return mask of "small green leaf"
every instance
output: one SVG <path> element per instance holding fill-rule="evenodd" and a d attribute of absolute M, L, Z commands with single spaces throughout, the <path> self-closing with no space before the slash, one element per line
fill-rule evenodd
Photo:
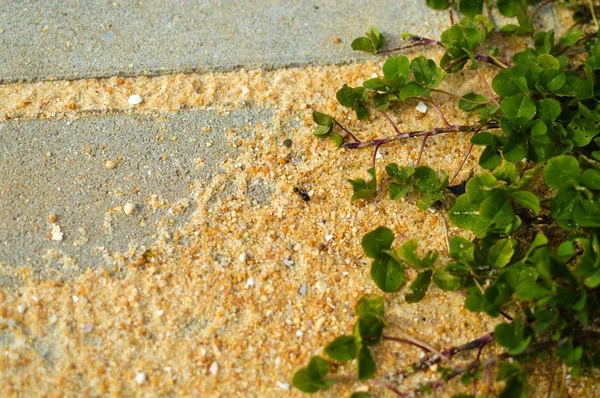
<path fill-rule="evenodd" d="M 428 251 L 422 259 L 418 255 L 417 251 L 418 243 L 416 239 L 412 239 L 403 243 L 399 248 L 397 252 L 398 257 L 403 261 L 408 264 L 416 268 L 428 268 L 436 261 L 438 257 L 438 253 L 433 251 Z"/>
<path fill-rule="evenodd" d="M 444 70 L 438 67 L 434 61 L 423 56 L 418 56 L 413 59 L 410 64 L 410 69 L 414 76 L 417 83 L 426 87 L 431 88 L 437 87 L 446 74 Z"/>
<path fill-rule="evenodd" d="M 371 296 L 362 296 L 359 300 L 356 306 L 356 312 L 360 318 L 371 317 L 382 318 L 384 314 L 384 301 L 383 297 L 376 295 Z"/>
<path fill-rule="evenodd" d="M 530 120 L 536 115 L 537 109 L 534 102 L 526 95 L 522 94 L 518 94 L 502 100 L 501 105 L 501 109 L 504 113 L 506 117 L 511 119 L 524 118 Z"/>
<path fill-rule="evenodd" d="M 464 283 L 464 278 L 459 276 L 453 275 L 446 270 L 442 269 L 437 269 L 433 275 L 433 279 L 436 285 L 441 289 L 447 291 L 455 291 L 461 288 Z"/>
<path fill-rule="evenodd" d="M 398 290 L 404 281 L 404 265 L 391 256 L 385 253 L 380 253 L 373 261 L 371 267 L 371 276 L 376 285 L 385 292 L 390 293 Z"/>
<path fill-rule="evenodd" d="M 332 124 L 333 123 L 333 119 L 331 116 L 321 113 L 317 111 L 313 111 L 313 118 L 315 122 L 319 125 L 324 126 L 328 126 Z"/>
<path fill-rule="evenodd" d="M 575 44 L 583 37 L 584 33 L 580 30 L 576 28 L 572 28 L 566 32 L 560 37 L 559 42 L 562 46 L 568 47 L 573 45 Z"/>
<path fill-rule="evenodd" d="M 596 170 L 590 168 L 585 170 L 581 175 L 581 184 L 586 187 L 592 190 L 600 190 L 600 173 Z"/>
<path fill-rule="evenodd" d="M 356 51 L 362 51 L 370 53 L 374 53 L 374 48 L 372 43 L 370 39 L 366 37 L 359 37 L 361 38 L 356 38 L 351 44 L 351 48 Z"/>
<path fill-rule="evenodd" d="M 362 345 L 358 353 L 358 359 L 357 364 L 358 376 L 359 380 L 365 380 L 371 378 L 375 373 L 376 369 L 376 365 L 374 361 L 368 348 L 368 347 Z"/>
<path fill-rule="evenodd" d="M 292 381 L 293 386 L 299 390 L 305 392 L 309 393 L 313 393 L 319 391 L 320 385 L 313 380 L 309 375 L 307 368 L 300 368 L 294 375 Z"/>
<path fill-rule="evenodd" d="M 313 356 L 309 362 L 307 368 L 309 377 L 314 380 L 317 380 L 321 379 L 328 373 L 330 366 L 329 362 L 325 359 L 319 356 Z"/>
<path fill-rule="evenodd" d="M 349 397 L 352 398 L 370 398 L 372 397 L 371 394 L 364 392 L 355 392 Z"/>
<path fill-rule="evenodd" d="M 449 1 L 447 0 L 426 0 L 426 5 L 431 8 L 433 9 L 440 10 L 444 10 L 448 8 L 449 6 Z"/>
<path fill-rule="evenodd" d="M 467 100 L 479 102 L 489 102 L 488 98 L 485 97 L 481 95 L 472 92 L 462 96 L 462 98 L 466 99 Z M 482 105 L 473 103 L 468 101 L 465 101 L 461 99 L 458 105 L 461 110 L 469 111 L 482 106 Z"/>
<path fill-rule="evenodd" d="M 454 204 L 449 211 L 449 218 L 452 223 L 459 228 L 468 230 L 472 230 L 478 218 L 478 212 L 479 206 L 469 201 L 467 195 L 461 195 L 456 200 Z"/>
<path fill-rule="evenodd" d="M 538 106 L 539 117 L 543 120 L 551 122 L 557 119 L 560 115 L 562 111 L 561 106 L 559 102 L 550 98 L 546 98 L 548 99 L 543 99 L 539 101 Z"/>
<path fill-rule="evenodd" d="M 535 215 L 538 215 L 541 209 L 539 200 L 537 196 L 530 192 L 526 191 L 517 191 L 510 194 L 516 202 L 525 207 L 533 211 Z"/>
<path fill-rule="evenodd" d="M 494 330 L 493 335 L 497 343 L 501 346 L 509 349 L 517 346 L 519 343 L 518 337 L 514 333 L 512 325 L 506 323 L 503 323 L 496 325 Z"/>
<path fill-rule="evenodd" d="M 354 99 L 355 97 L 353 88 L 348 86 L 343 86 L 338 92 L 337 90 L 336 97 L 338 102 L 342 105 L 346 107 L 353 107 L 354 103 Z"/>
<path fill-rule="evenodd" d="M 580 179 L 580 168 L 578 162 L 574 157 L 566 155 L 560 155 L 549 160 L 546 167 L 543 172 L 547 185 L 551 188 L 559 190 L 566 189 L 578 184 Z"/>
<path fill-rule="evenodd" d="M 324 349 L 328 356 L 335 360 L 343 362 L 348 361 L 354 359 L 357 355 L 357 351 L 354 336 L 341 336 L 337 338 Z"/>
<path fill-rule="evenodd" d="M 399 97 L 401 101 L 405 101 L 406 99 L 420 96 L 424 96 L 428 97 L 430 94 L 430 90 L 422 86 L 415 82 L 410 81 L 399 89 Z"/>
<path fill-rule="evenodd" d="M 426 166 L 420 166 L 415 169 L 413 180 L 413 186 L 417 191 L 422 192 L 435 192 L 445 188 L 445 186 L 441 187 L 442 183 L 439 178 L 436 172 L 432 169 Z"/>
<path fill-rule="evenodd" d="M 511 238 L 497 240 L 497 242 L 490 248 L 488 255 L 488 261 L 491 266 L 495 268 L 502 268 L 506 266 L 511 260 L 515 252 L 515 249 L 518 245 L 517 241 Z"/>
<path fill-rule="evenodd" d="M 484 0 L 473 0 L 467 1 L 463 0 L 458 2 L 460 12 L 461 12 L 465 15 L 469 16 L 473 16 L 482 13 L 483 5 Z"/>
<path fill-rule="evenodd" d="M 475 261 L 475 245 L 471 242 L 464 238 L 460 236 L 453 236 L 450 242 L 450 255 L 452 258 L 465 265 L 474 265 Z"/>
<path fill-rule="evenodd" d="M 393 200 L 398 200 L 407 194 L 410 189 L 410 185 L 403 185 L 394 183 L 390 183 L 389 188 L 390 198 Z"/>
<path fill-rule="evenodd" d="M 405 300 L 409 303 L 415 303 L 421 301 L 424 297 L 426 293 L 429 286 L 432 274 L 432 270 L 427 270 L 418 274 L 414 281 L 408 286 L 411 292 L 405 295 Z"/>
<path fill-rule="evenodd" d="M 516 292 L 519 297 L 523 300 L 531 300 L 543 298 L 548 296 L 552 293 L 547 289 L 534 281 L 528 281 L 521 282 L 517 287 Z"/>
<path fill-rule="evenodd" d="M 389 98 L 389 94 L 385 93 L 376 93 L 373 99 L 373 104 L 376 110 L 386 110 L 389 106 L 390 102 Z"/>
<path fill-rule="evenodd" d="M 362 246 L 365 254 L 371 258 L 376 258 L 382 251 L 390 249 L 392 243 L 394 239 L 394 235 L 391 230 L 387 228 L 382 226 L 364 235 L 362 239 Z"/>
<path fill-rule="evenodd" d="M 409 65 L 409 61 L 407 57 L 401 55 L 399 56 L 390 57 L 384 64 L 383 67 L 383 72 L 386 79 L 390 81 L 396 80 L 400 82 L 401 84 L 405 83 L 408 79 L 410 71 Z"/>

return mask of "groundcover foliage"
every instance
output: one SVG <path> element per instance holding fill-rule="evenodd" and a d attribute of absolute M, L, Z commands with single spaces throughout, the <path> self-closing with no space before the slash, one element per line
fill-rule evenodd
<path fill-rule="evenodd" d="M 410 60 L 402 55 L 389 56 L 383 65 L 382 76 L 365 81 L 361 87 L 343 86 L 336 95 L 339 104 L 354 110 L 359 121 L 368 119 L 370 112 L 377 112 L 389 122 L 397 134 L 363 142 L 331 116 L 314 111 L 315 137 L 330 137 L 339 148 L 374 148 L 368 181 L 361 178 L 350 180 L 354 193 L 351 200 L 367 200 L 378 194 L 375 158 L 379 147 L 401 139 L 423 138 L 416 165 L 388 164 L 385 168 L 391 201 L 397 200 L 412 191 L 417 196 L 419 209 L 429 208 L 447 200 L 454 200 L 447 215 L 451 223 L 469 233 L 449 238 L 450 263 L 440 264 L 437 252 L 421 252 L 415 239 L 395 245 L 393 231 L 381 225 L 362 237 L 363 252 L 372 259 L 370 271 L 373 282 L 385 293 L 401 292 L 409 303 L 421 302 L 432 284 L 444 291 L 462 291 L 468 311 L 484 313 L 499 320 L 493 332 L 467 343 L 441 350 L 408 336 L 387 336 L 383 296 L 361 297 L 356 305 L 356 320 L 350 333 L 336 338 L 324 348 L 328 359 L 316 356 L 293 376 L 293 385 L 304 392 L 316 392 L 340 381 L 367 380 L 402 397 L 438 390 L 448 381 L 459 376 L 469 392 L 455 397 L 488 396 L 491 383 L 503 381 L 500 397 L 518 397 L 530 394 L 529 376 L 537 361 L 548 362 L 549 390 L 564 394 L 565 375 L 576 376 L 600 365 L 600 109 L 598 83 L 600 63 L 597 22 L 592 1 L 557 1 L 497 0 L 425 0 L 431 8 L 449 11 L 450 26 L 438 40 L 405 34 L 406 45 L 386 50 L 384 36 L 375 28 L 353 42 L 352 49 L 381 54 L 419 46 L 439 46 L 444 52 L 438 61 L 418 55 Z M 419 164 L 428 137 L 449 133 L 471 134 L 471 145 L 451 176 Z M 369 347 L 390 342 L 409 344 L 428 353 L 424 360 L 396 372 L 404 382 L 399 386 L 374 378 L 378 368 Z M 441 120 L 437 129 L 401 132 L 385 111 L 408 101 L 420 101 L 435 110 Z M 541 8 L 555 5 L 573 8 L 574 25 L 559 38 L 551 31 L 535 31 L 533 22 Z M 482 80 L 481 93 L 450 93 L 437 88 L 447 74 L 461 72 Z M 454 99 L 458 108 L 476 115 L 476 124 L 451 124 L 436 106 L 432 94 Z M 474 145 L 484 147 L 479 160 L 480 172 L 461 184 L 450 186 Z M 424 384 L 410 384 L 410 375 L 437 364 L 438 379 Z M 357 375 L 337 375 L 332 364 L 354 361 Z M 512 19 L 504 26 L 496 26 L 491 17 L 493 10 Z M 490 83 L 479 70 L 482 63 L 490 64 L 496 73 Z M 368 397 L 370 393 L 356 392 L 351 397 Z"/>

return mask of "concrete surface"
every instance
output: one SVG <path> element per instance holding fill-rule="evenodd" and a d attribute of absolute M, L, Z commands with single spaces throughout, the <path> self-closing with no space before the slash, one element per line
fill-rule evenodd
<path fill-rule="evenodd" d="M 437 35 L 446 27 L 447 15 L 426 8 L 424 0 L 374 0 L 358 1 L 316 0 L 312 1 L 298 0 L 205 1 L 189 0 L 148 1 L 134 0 L 81 0 L 57 1 L 2 0 L 0 7 L 0 82 L 43 80 L 51 78 L 62 79 L 199 71 L 230 70 L 240 67 L 253 68 L 274 68 L 310 64 L 338 63 L 366 57 L 350 49 L 350 42 L 372 27 L 377 27 L 389 38 L 391 46 L 397 42 L 403 30 L 422 35 Z M 334 36 L 343 40 L 340 44 L 333 43 Z"/>
<path fill-rule="evenodd" d="M 0 145 L 3 149 L 0 173 L 0 266 L 31 265 L 40 272 L 52 272 L 39 264 L 49 262 L 63 276 L 80 273 L 88 265 L 110 264 L 107 254 L 128 252 L 131 243 L 139 250 L 155 241 L 160 229 L 172 230 L 193 213 L 193 203 L 180 213 L 169 211 L 177 201 L 185 201 L 189 194 L 192 181 L 206 182 L 218 171 L 223 158 L 235 154 L 235 145 L 229 145 L 225 138 L 227 129 L 232 129 L 236 139 L 251 137 L 255 132 L 243 128 L 246 123 L 269 122 L 271 115 L 268 111 L 247 108 L 233 111 L 225 117 L 212 111 L 191 111 L 184 113 L 150 116 L 116 114 L 70 120 L 41 120 L 0 123 Z M 48 236 L 53 224 L 47 219 L 53 213 L 64 235 L 63 241 L 54 241 Z M 120 210 L 128 201 L 135 205 L 135 212 L 129 216 Z M 72 269 L 63 266 L 65 256 L 73 258 L 76 263 Z M 106 167 L 107 160 L 118 164 L 112 170 Z M 256 196 L 258 201 L 263 200 L 260 189 L 255 189 Z M 195 167 L 199 158 L 204 159 L 202 168 Z M 164 201 L 166 205 L 150 206 L 155 201 Z M 202 132 L 202 127 L 210 127 L 210 132 Z M 3 279 L 0 272 L 0 286 Z"/>

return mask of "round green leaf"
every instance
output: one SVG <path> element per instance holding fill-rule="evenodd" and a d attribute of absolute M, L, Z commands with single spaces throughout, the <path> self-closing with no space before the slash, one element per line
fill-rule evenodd
<path fill-rule="evenodd" d="M 385 227 L 378 227 L 378 228 L 364 235 L 362 239 L 362 246 L 364 251 L 366 255 L 372 258 L 376 258 L 381 252 L 381 251 L 389 249 L 394 239 L 394 235 L 391 230 Z"/>
<path fill-rule="evenodd" d="M 478 218 L 478 205 L 469 201 L 467 195 L 461 195 L 456 200 L 454 204 L 449 211 L 449 219 L 454 225 L 462 229 L 472 230 Z"/>
<path fill-rule="evenodd" d="M 397 291 L 404 281 L 404 265 L 389 255 L 381 252 L 372 262 L 371 271 L 371 276 L 376 285 L 385 292 L 389 293 Z"/>
<path fill-rule="evenodd" d="M 313 393 L 318 391 L 320 387 L 318 384 L 313 381 L 309 375 L 307 368 L 300 368 L 294 375 L 292 381 L 293 386 L 301 391 L 309 393 Z"/>
<path fill-rule="evenodd" d="M 433 275 L 433 279 L 436 285 L 441 289 L 447 291 L 455 291 L 461 288 L 464 282 L 464 278 L 454 275 L 443 269 L 437 269 Z"/>
<path fill-rule="evenodd" d="M 502 268 L 508 264 L 512 258 L 515 252 L 515 248 L 517 244 L 516 240 L 512 239 L 501 239 L 494 244 L 490 249 L 488 256 L 488 261 L 491 266 L 495 268 Z"/>
<path fill-rule="evenodd" d="M 502 100 L 501 105 L 501 109 L 504 113 L 506 117 L 510 119 L 525 118 L 530 121 L 535 115 L 537 111 L 535 104 L 527 95 L 523 94 L 518 94 Z"/>
<path fill-rule="evenodd" d="M 410 68 L 409 67 L 409 61 L 407 57 L 401 55 L 389 58 L 383 65 L 383 71 L 384 75 L 387 80 L 398 80 L 403 83 L 408 80 Z"/>
<path fill-rule="evenodd" d="M 337 90 L 336 97 L 338 102 L 342 105 L 346 107 L 353 107 L 355 97 L 353 88 L 348 86 L 343 86 L 338 92 Z"/>
<path fill-rule="evenodd" d="M 566 189 L 578 184 L 580 179 L 580 169 L 579 164 L 574 157 L 566 155 L 560 155 L 549 160 L 546 167 L 543 172 L 547 185 L 551 188 L 559 190 Z"/>
<path fill-rule="evenodd" d="M 357 354 L 357 351 L 354 336 L 342 336 L 337 338 L 325 348 L 325 352 L 326 352 L 328 356 L 335 360 L 343 362 L 351 360 L 355 358 Z"/>

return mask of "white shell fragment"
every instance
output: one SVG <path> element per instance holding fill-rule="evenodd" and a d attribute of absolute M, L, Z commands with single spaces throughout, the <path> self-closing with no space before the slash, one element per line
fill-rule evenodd
<path fill-rule="evenodd" d="M 135 377 L 136 379 L 137 384 L 141 385 L 142 384 L 146 381 L 146 377 L 145 373 L 141 372 L 138 372 Z"/>
<path fill-rule="evenodd" d="M 419 101 L 419 102 L 415 109 L 419 112 L 422 113 L 427 113 L 428 108 L 426 104 L 421 101 Z"/>
<path fill-rule="evenodd" d="M 52 225 L 51 235 L 51 239 L 54 241 L 62 241 L 64 236 L 63 231 L 62 233 L 60 225 L 56 224 L 56 223 Z"/>
<path fill-rule="evenodd" d="M 124 206 L 124 212 L 126 215 L 130 215 L 134 213 L 135 209 L 135 205 L 129 202 L 127 202 Z"/>
<path fill-rule="evenodd" d="M 217 362 L 213 362 L 210 367 L 209 370 L 209 371 L 212 375 L 216 375 L 218 373 L 219 367 L 218 363 Z"/>
<path fill-rule="evenodd" d="M 132 95 L 128 98 L 128 103 L 132 105 L 136 105 L 141 103 L 143 100 L 141 96 L 142 95 L 136 94 Z"/>

